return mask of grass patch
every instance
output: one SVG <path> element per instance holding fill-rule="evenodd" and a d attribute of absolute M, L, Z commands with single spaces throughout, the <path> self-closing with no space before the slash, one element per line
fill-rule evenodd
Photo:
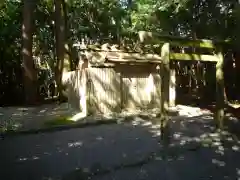
<path fill-rule="evenodd" d="M 228 104 L 230 106 L 233 108 L 237 109 L 240 108 L 240 102 L 238 101 L 229 101 Z"/>
<path fill-rule="evenodd" d="M 70 120 L 70 117 L 60 117 L 56 118 L 52 120 L 50 120 L 44 123 L 44 126 L 47 127 L 59 126 L 64 125 L 70 125 L 75 123 L 74 121 Z"/>

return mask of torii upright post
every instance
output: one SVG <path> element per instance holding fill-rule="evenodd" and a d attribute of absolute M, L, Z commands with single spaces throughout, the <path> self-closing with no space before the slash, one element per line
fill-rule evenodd
<path fill-rule="evenodd" d="M 170 74 L 170 44 L 168 43 L 164 43 L 161 50 L 161 54 L 162 62 L 160 72 L 161 70 L 161 80 L 162 78 L 161 87 L 161 132 L 164 133 L 165 129 L 167 126 L 168 121 L 169 117 L 168 118 L 169 102 L 169 92 Z"/>
<path fill-rule="evenodd" d="M 224 74 L 223 69 L 224 59 L 221 48 L 218 47 L 217 49 L 217 53 L 216 55 L 218 59 L 216 66 L 216 104 L 215 119 L 218 126 L 218 128 L 222 129 L 224 124 L 223 125 L 224 117 L 224 108 L 225 104 L 224 95 Z"/>

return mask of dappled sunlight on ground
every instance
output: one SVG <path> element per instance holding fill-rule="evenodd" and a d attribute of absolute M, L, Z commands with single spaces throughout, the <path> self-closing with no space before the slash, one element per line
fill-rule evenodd
<path fill-rule="evenodd" d="M 9 178 L 16 175 L 11 173 L 12 171 L 16 172 L 20 168 L 29 172 L 26 168 L 30 168 L 30 170 L 36 168 L 33 172 L 39 171 L 39 174 L 43 173 L 45 175 L 56 175 L 59 173 L 66 173 L 77 168 L 86 168 L 90 169 L 94 165 L 99 163 L 102 166 L 108 168 L 124 161 L 128 162 L 135 161 L 157 148 L 158 144 L 157 140 L 151 138 L 151 134 L 144 130 L 144 128 L 134 128 L 129 124 L 115 125 L 110 126 L 106 125 L 93 128 L 77 129 L 69 131 L 29 136 L 25 136 L 12 138 L 7 138 L 1 141 L 0 146 L 1 152 L 5 152 L 8 154 L 0 155 L 6 166 L 3 168 L 7 168 L 4 174 L 8 176 L 7 173 L 9 173 Z M 56 167 L 55 165 L 57 161 L 59 165 Z M 146 144 L 143 149 L 142 144 Z"/>
<path fill-rule="evenodd" d="M 240 158 L 240 142 L 238 138 L 229 132 L 225 131 L 216 131 L 214 127 L 213 118 L 211 112 L 204 112 L 200 113 L 197 109 L 186 108 L 182 116 L 172 116 L 164 135 L 165 136 L 161 136 L 158 116 L 152 112 L 151 115 L 147 112 L 137 113 L 129 113 L 125 112 L 125 117 L 128 117 L 128 121 L 119 121 L 119 124 L 103 125 L 84 128 L 78 128 L 62 131 L 22 136 L 6 137 L 0 141 L 0 158 L 5 166 L 0 168 L 0 172 L 5 179 L 19 179 L 20 177 L 24 179 L 64 179 L 68 180 L 77 179 L 88 179 L 105 180 L 114 179 L 118 180 L 127 179 L 164 179 L 168 180 L 183 179 L 214 179 L 218 180 L 229 179 L 236 179 L 240 178 L 239 172 L 240 162 L 236 160 Z"/>
<path fill-rule="evenodd" d="M 78 113 L 70 117 L 69 120 L 74 121 L 75 122 L 80 120 L 84 118 L 86 118 L 87 114 L 85 112 L 81 112 L 79 113 Z"/>
<path fill-rule="evenodd" d="M 49 104 L 36 107 L 8 107 L 0 108 L 0 125 L 3 129 L 12 130 L 21 130 L 36 129 L 41 128 L 50 121 L 54 121 L 59 118 L 67 118 L 67 119 L 75 122 L 80 121 L 85 122 L 92 121 L 96 121 L 104 119 L 111 119 L 116 118 L 120 121 L 125 120 L 126 117 L 137 115 L 145 116 L 149 118 L 155 118 L 159 113 L 159 109 L 156 108 L 151 110 L 145 111 L 140 110 L 128 111 L 124 111 L 121 113 L 116 113 L 86 117 L 86 113 L 82 113 L 77 110 L 72 108 L 66 102 L 61 104 Z M 206 113 L 198 108 L 194 108 L 185 106 L 178 105 L 170 110 L 175 111 L 181 116 L 191 117 L 199 115 Z"/>
<path fill-rule="evenodd" d="M 66 117 L 71 116 L 78 113 L 75 109 L 71 109 L 66 102 L 61 104 L 48 104 L 35 107 L 0 107 L 0 126 L 3 127 L 9 126 L 10 130 L 11 129 L 13 125 L 13 130 L 21 129 L 25 130 L 28 129 L 41 128 L 45 122 L 51 120 L 55 120 L 55 119 L 63 116 Z"/>

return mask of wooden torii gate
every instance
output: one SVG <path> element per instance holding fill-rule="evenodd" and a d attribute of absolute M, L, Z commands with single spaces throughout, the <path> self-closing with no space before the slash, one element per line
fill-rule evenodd
<path fill-rule="evenodd" d="M 161 95 L 161 121 L 162 127 L 166 126 L 169 118 L 168 115 L 169 106 L 173 106 L 175 103 L 175 94 L 171 94 L 170 91 L 175 92 L 175 74 L 174 70 L 170 68 L 170 61 L 178 60 L 185 61 L 194 61 L 211 62 L 216 63 L 216 107 L 214 115 L 214 118 L 218 127 L 221 128 L 223 127 L 224 113 L 224 108 L 225 104 L 224 99 L 224 79 L 223 68 L 224 60 L 221 46 L 222 42 L 216 42 L 209 40 L 194 40 L 183 38 L 177 37 L 161 36 L 150 32 L 140 31 L 139 34 L 140 42 L 144 43 L 148 42 L 156 44 L 162 43 L 163 45 L 161 48 L 161 76 L 162 80 L 161 89 L 162 94 Z M 170 45 L 186 47 L 207 48 L 213 50 L 213 55 L 186 53 L 174 53 L 170 52 Z"/>

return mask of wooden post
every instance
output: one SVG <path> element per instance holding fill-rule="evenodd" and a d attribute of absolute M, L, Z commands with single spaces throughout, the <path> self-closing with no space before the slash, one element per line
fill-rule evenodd
<path fill-rule="evenodd" d="M 223 128 L 224 112 L 224 108 L 225 104 L 224 99 L 224 74 L 223 70 L 224 58 L 221 49 L 218 49 L 216 56 L 217 56 L 218 60 L 217 64 L 216 65 L 216 104 L 215 119 L 219 129 Z"/>
<path fill-rule="evenodd" d="M 169 90 L 170 72 L 170 55 L 169 57 L 170 51 L 170 44 L 168 43 L 166 43 L 162 46 L 161 53 L 162 62 L 160 71 L 162 81 L 161 86 L 161 130 L 162 130 L 166 127 L 168 120 L 169 99 Z"/>
<path fill-rule="evenodd" d="M 170 76 L 169 91 L 170 91 L 169 94 L 169 105 L 170 107 L 174 107 L 175 106 L 176 94 L 176 78 L 175 63 L 177 62 L 172 62 L 172 64 L 170 66 Z"/>
<path fill-rule="evenodd" d="M 87 95 L 88 87 L 87 80 L 88 82 L 87 71 L 89 65 L 88 60 L 89 59 L 85 59 L 87 58 L 83 56 L 84 57 L 80 57 L 79 68 L 78 73 L 79 73 L 78 77 L 79 79 L 79 83 L 78 87 L 79 91 L 80 101 L 79 100 L 81 110 L 84 115 L 86 116 L 88 113 Z"/>

